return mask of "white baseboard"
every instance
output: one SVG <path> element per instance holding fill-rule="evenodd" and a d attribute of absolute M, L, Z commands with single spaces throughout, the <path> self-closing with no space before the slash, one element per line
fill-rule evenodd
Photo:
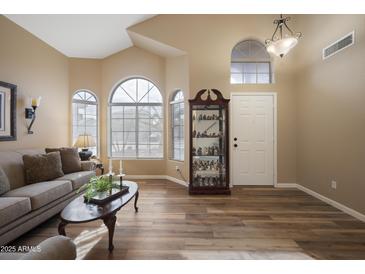
<path fill-rule="evenodd" d="M 275 187 L 280 188 L 296 188 L 324 202 L 329 204 L 338 209 L 348 214 L 361 221 L 365 222 L 365 215 L 340 203 L 324 196 L 314 191 L 299 184 L 291 183 L 277 183 Z M 188 188 L 188 182 L 181 180 L 171 176 L 165 175 L 126 175 L 124 179 L 163 179 L 171 181 L 184 186 Z"/>
<path fill-rule="evenodd" d="M 310 189 L 298 184 L 296 184 L 296 187 L 306 193 L 317 198 L 322 201 L 329 204 L 338 209 L 352 216 L 357 219 L 361 220 L 361 221 L 365 222 L 365 215 L 340 203 L 324 196 Z"/>
<path fill-rule="evenodd" d="M 187 187 L 188 187 L 188 182 L 181 180 L 171 176 L 166 175 L 165 178 L 166 179 L 168 180 L 184 186 Z"/>
<path fill-rule="evenodd" d="M 155 179 L 163 179 L 171 181 L 184 186 L 187 187 L 188 187 L 188 182 L 186 182 L 184 181 L 171 176 L 165 175 L 126 175 L 124 178 L 127 180 L 134 180 L 132 179 L 138 180 Z"/>
<path fill-rule="evenodd" d="M 297 184 L 293 183 L 277 183 L 275 186 L 275 187 L 280 188 L 297 188 Z"/>

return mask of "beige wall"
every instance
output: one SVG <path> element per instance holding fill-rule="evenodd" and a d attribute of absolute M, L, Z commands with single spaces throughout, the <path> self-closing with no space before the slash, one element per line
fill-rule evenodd
<path fill-rule="evenodd" d="M 166 59 L 166 98 L 165 109 L 168 111 L 166 129 L 166 137 L 167 152 L 166 169 L 166 175 L 171 176 L 184 181 L 189 180 L 188 166 L 189 152 L 189 121 L 187 117 L 189 117 L 188 105 L 189 93 L 189 69 L 188 56 L 184 55 L 184 56 Z M 185 113 L 185 148 L 184 161 L 179 161 L 171 160 L 170 156 L 172 155 L 171 140 L 171 108 L 169 102 L 174 92 L 179 89 L 183 91 L 184 95 L 185 107 L 184 109 Z M 176 170 L 176 166 L 180 168 L 183 176 L 180 175 Z"/>
<path fill-rule="evenodd" d="M 273 91 L 278 93 L 278 181 L 282 183 L 296 183 L 296 105 L 295 92 L 290 72 L 293 65 L 293 55 L 289 55 L 283 60 L 277 59 L 273 60 L 276 83 L 269 85 L 230 85 L 230 57 L 231 51 L 235 44 L 242 40 L 252 38 L 262 41 L 273 33 L 274 26 L 272 22 L 275 16 L 271 15 L 160 15 L 130 28 L 129 32 L 135 32 L 184 51 L 189 56 L 189 78 L 190 98 L 194 97 L 197 91 L 203 88 L 216 88 L 220 90 L 229 98 L 231 92 L 260 91 Z"/>
<path fill-rule="evenodd" d="M 69 145 L 69 108 L 68 75 L 68 59 L 57 51 L 38 39 L 0 14 L 0 58 L 1 62 L 0 69 L 0 80 L 17 85 L 17 141 L 12 141 L 0 142 L 0 150 L 20 148 L 33 148 L 65 146 Z M 41 104 L 37 111 L 37 118 L 33 127 L 34 135 L 28 135 L 26 121 L 24 117 L 24 108 L 29 107 L 27 102 L 29 96 L 42 96 Z"/>
<path fill-rule="evenodd" d="M 298 181 L 302 185 L 365 214 L 365 205 L 364 200 L 365 186 L 364 182 L 365 172 L 364 166 L 365 162 L 365 105 L 365 16 L 341 15 L 298 16 L 298 28 L 304 33 L 304 37 L 296 49 L 298 64 L 300 65 L 295 80 L 297 99 L 297 115 Z M 322 49 L 336 40 L 352 31 L 355 30 L 355 45 L 346 49 L 326 60 L 321 60 Z M 337 181 L 337 190 L 330 188 L 331 179 Z"/>
<path fill-rule="evenodd" d="M 107 107 L 109 96 L 114 87 L 124 79 L 134 76 L 141 76 L 146 78 L 153 82 L 159 89 L 165 101 L 165 60 L 161 57 L 150 53 L 136 47 L 132 47 L 106 58 L 102 62 L 102 91 L 101 106 L 103 111 L 101 111 L 101 155 L 103 160 L 106 161 L 107 155 Z M 141 175 L 165 175 L 165 160 L 131 160 L 129 161 L 123 161 L 126 174 Z M 115 160 L 114 165 L 116 171 L 118 168 L 118 164 Z"/>

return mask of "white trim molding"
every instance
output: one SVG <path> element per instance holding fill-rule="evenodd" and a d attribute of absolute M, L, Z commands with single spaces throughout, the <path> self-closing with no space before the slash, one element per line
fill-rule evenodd
<path fill-rule="evenodd" d="M 273 98 L 273 153 L 273 185 L 271 186 L 277 187 L 278 184 L 277 179 L 277 92 L 269 91 L 265 91 L 249 92 L 244 91 L 240 92 L 231 92 L 230 96 L 231 104 L 234 96 L 272 96 Z M 230 187 L 234 186 L 233 177 L 233 164 L 230 164 Z M 229 152 L 230 163 L 234 162 L 233 161 L 233 146 L 230 145 Z M 229 110 L 229 118 L 230 124 L 232 124 L 233 118 L 233 112 Z M 233 136 L 232 127 L 231 125 L 229 128 L 229 136 Z"/>
<path fill-rule="evenodd" d="M 278 183 L 274 186 L 277 188 L 297 188 L 297 184 L 295 183 Z"/>
<path fill-rule="evenodd" d="M 324 202 L 329 204 L 338 209 L 352 216 L 353 217 L 362 221 L 365 222 L 365 215 L 340 203 L 324 196 L 310 189 L 298 184 L 296 184 L 297 189 L 301 190 L 306 193 Z"/>
<path fill-rule="evenodd" d="M 127 180 L 145 180 L 149 179 L 153 180 L 155 179 L 166 180 L 188 187 L 188 182 L 186 182 L 184 181 L 171 176 L 165 175 L 126 175 L 124 178 Z"/>

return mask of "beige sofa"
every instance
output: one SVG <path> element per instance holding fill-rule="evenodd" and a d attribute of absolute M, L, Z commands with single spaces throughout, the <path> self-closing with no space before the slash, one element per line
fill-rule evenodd
<path fill-rule="evenodd" d="M 70 238 L 62 236 L 54 236 L 43 241 L 38 245 L 37 245 L 35 250 L 31 250 L 27 253 L 11 252 L 6 252 L 0 253 L 0 260 L 75 260 L 77 256 L 76 246 Z"/>
<path fill-rule="evenodd" d="M 59 213 L 77 194 L 76 192 L 79 187 L 88 182 L 91 177 L 95 175 L 95 170 L 93 162 L 82 162 L 82 171 L 65 175 L 52 181 L 26 185 L 24 175 L 23 162 L 22 158 L 24 154 L 44 154 L 45 150 L 32 150 L 0 151 L 0 165 L 7 176 L 10 183 L 11 190 L 0 196 L 0 246 L 7 244 L 51 217 Z"/>

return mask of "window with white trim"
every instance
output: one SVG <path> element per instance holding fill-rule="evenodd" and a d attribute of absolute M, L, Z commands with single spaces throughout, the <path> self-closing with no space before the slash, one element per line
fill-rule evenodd
<path fill-rule="evenodd" d="M 80 134 L 81 135 L 90 135 L 94 137 L 97 145 L 99 143 L 98 140 L 98 102 L 97 98 L 94 94 L 89 91 L 85 90 L 78 90 L 74 95 L 72 101 L 72 113 L 73 117 L 72 124 L 72 129 L 73 145 Z M 93 155 L 98 155 L 98 146 L 89 148 L 93 153 Z"/>
<path fill-rule="evenodd" d="M 182 90 L 178 90 L 174 92 L 174 93 L 170 102 L 171 110 L 171 142 L 172 146 L 170 158 L 174 160 L 183 161 L 184 159 L 184 96 Z"/>
<path fill-rule="evenodd" d="M 131 78 L 122 82 L 114 89 L 110 98 L 109 107 L 110 122 L 109 147 L 109 153 L 112 158 L 139 159 L 158 159 L 163 158 L 163 134 L 164 130 L 163 115 L 163 102 L 161 94 L 158 88 L 151 82 L 143 78 Z"/>
<path fill-rule="evenodd" d="M 231 55 L 231 84 L 268 84 L 272 83 L 272 75 L 271 62 L 270 56 L 266 49 L 264 45 L 258 41 L 252 40 L 247 40 L 239 43 L 233 48 Z"/>

